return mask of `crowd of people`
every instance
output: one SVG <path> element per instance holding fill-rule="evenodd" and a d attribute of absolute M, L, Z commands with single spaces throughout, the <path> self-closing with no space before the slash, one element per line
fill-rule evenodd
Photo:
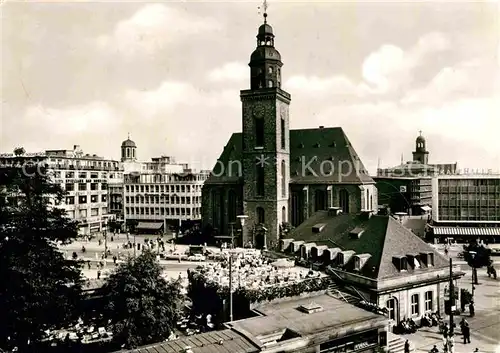
<path fill-rule="evenodd" d="M 235 254 L 224 253 L 220 262 L 204 264 L 200 270 L 209 281 L 213 281 L 223 286 L 229 286 L 230 269 L 229 265 L 230 261 L 229 256 L 233 256 L 232 265 L 232 279 L 235 287 L 256 288 L 261 288 L 279 285 L 286 285 L 291 282 L 298 282 L 313 277 L 321 277 L 322 273 L 294 266 L 294 262 L 283 260 L 274 261 L 264 258 L 259 251 L 247 249 Z"/>

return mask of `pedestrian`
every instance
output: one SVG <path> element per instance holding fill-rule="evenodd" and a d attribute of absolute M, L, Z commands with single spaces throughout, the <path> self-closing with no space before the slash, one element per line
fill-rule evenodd
<path fill-rule="evenodd" d="M 471 302 L 469 305 L 469 307 L 470 317 L 474 317 L 475 313 L 474 302 Z"/>
<path fill-rule="evenodd" d="M 404 353 L 410 353 L 410 347 L 409 340 L 406 340 L 404 347 Z"/>
<path fill-rule="evenodd" d="M 90 270 L 91 269 L 91 265 L 90 260 L 87 261 L 88 269 Z"/>
<path fill-rule="evenodd" d="M 97 279 L 100 279 L 101 273 L 101 272 L 99 269 L 97 272 Z"/>
<path fill-rule="evenodd" d="M 468 324 L 465 324 L 463 328 L 463 336 L 464 344 L 471 343 L 470 338 L 470 328 Z"/>
<path fill-rule="evenodd" d="M 117 258 L 115 254 L 113 257 L 114 264 L 116 265 L 117 261 Z"/>
<path fill-rule="evenodd" d="M 435 344 L 432 349 L 431 348 L 430 353 L 439 353 L 439 350 Z"/>

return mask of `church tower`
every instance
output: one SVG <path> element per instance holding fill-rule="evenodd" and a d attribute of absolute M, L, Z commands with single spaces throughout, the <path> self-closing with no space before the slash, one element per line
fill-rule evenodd
<path fill-rule="evenodd" d="M 428 157 L 429 153 L 426 149 L 426 141 L 424 137 L 423 138 L 422 133 L 420 130 L 419 135 L 416 139 L 416 145 L 415 150 L 413 153 L 413 161 L 418 162 L 422 164 L 428 164 Z"/>
<path fill-rule="evenodd" d="M 291 99 L 290 94 L 281 89 L 281 69 L 283 65 L 280 54 L 275 48 L 273 28 L 267 23 L 267 13 L 264 13 L 264 23 L 259 27 L 257 37 L 257 47 L 251 55 L 250 64 L 250 89 L 240 91 L 240 97 L 242 102 L 243 168 L 243 202 L 244 214 L 249 217 L 245 225 L 245 242 L 251 241 L 258 249 L 278 242 L 281 223 L 288 221 L 289 189 L 290 172 L 289 167 L 290 150 L 289 145 L 289 106 Z"/>

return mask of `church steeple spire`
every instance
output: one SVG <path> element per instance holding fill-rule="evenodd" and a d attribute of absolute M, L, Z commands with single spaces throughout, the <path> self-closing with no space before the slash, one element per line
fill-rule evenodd
<path fill-rule="evenodd" d="M 283 64 L 281 61 L 281 55 L 275 48 L 273 28 L 268 24 L 267 19 L 268 16 L 267 11 L 268 5 L 267 0 L 265 0 L 262 6 L 264 23 L 259 27 L 257 37 L 257 47 L 251 56 L 251 59 L 249 65 L 251 69 L 251 89 L 254 90 L 266 88 L 281 88 L 281 68 Z"/>

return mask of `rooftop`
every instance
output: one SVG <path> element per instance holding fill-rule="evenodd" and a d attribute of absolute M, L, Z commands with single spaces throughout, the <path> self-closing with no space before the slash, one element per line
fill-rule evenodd
<path fill-rule="evenodd" d="M 368 218 L 350 214 L 334 216 L 329 215 L 327 211 L 319 211 L 300 225 L 289 234 L 288 238 L 314 243 L 318 245 L 326 245 L 330 248 L 339 248 L 343 251 L 353 250 L 357 255 L 364 254 L 372 255 L 356 273 L 367 277 L 380 280 L 397 276 L 403 276 L 417 272 L 421 272 L 431 270 L 423 264 L 420 268 L 410 269 L 406 272 L 399 272 L 391 260 L 396 256 L 404 256 L 411 253 L 434 253 L 434 265 L 432 269 L 448 267 L 448 260 L 431 246 L 414 234 L 391 216 L 373 216 Z M 354 263 L 354 257 L 345 264 L 345 271 L 355 272 Z M 351 236 L 350 233 L 357 228 L 365 229 L 359 238 Z M 325 226 L 320 233 L 315 233 L 312 226 L 323 222 Z"/>
<path fill-rule="evenodd" d="M 244 332 L 254 337 L 258 342 L 260 337 L 268 336 L 284 330 L 290 330 L 300 336 L 307 336 L 319 333 L 328 330 L 333 333 L 353 329 L 361 324 L 365 324 L 374 327 L 386 321 L 384 316 L 378 315 L 356 307 L 344 301 L 339 300 L 327 294 L 320 294 L 315 296 L 311 297 L 279 302 L 272 304 L 267 304 L 259 307 L 255 310 L 264 316 L 257 317 L 236 321 L 226 324 L 235 330 L 240 332 Z M 312 302 L 315 307 L 323 308 L 320 310 L 314 310 L 308 313 L 300 308 L 309 307 Z"/>
<path fill-rule="evenodd" d="M 242 335 L 230 329 L 208 332 L 179 339 L 142 347 L 135 349 L 119 352 L 128 353 L 185 353 L 187 346 L 191 348 L 193 353 L 251 353 L 260 351 L 258 347 Z"/>
<path fill-rule="evenodd" d="M 290 130 L 290 183 L 309 184 L 341 183 L 352 184 L 374 183 L 341 127 L 328 128 L 320 127 L 321 128 Z M 243 157 L 242 148 L 242 133 L 233 133 L 219 158 L 211 176 L 206 182 L 207 184 L 234 183 L 239 182 L 241 176 L 236 163 L 232 164 L 231 161 L 241 161 Z M 221 165 L 225 169 L 221 172 Z"/>

